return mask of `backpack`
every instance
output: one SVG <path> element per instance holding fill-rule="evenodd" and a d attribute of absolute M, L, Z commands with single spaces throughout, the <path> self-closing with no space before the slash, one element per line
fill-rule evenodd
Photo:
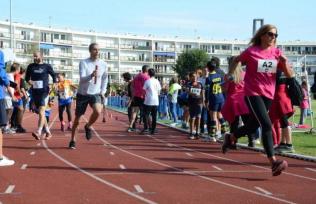
<path fill-rule="evenodd" d="M 302 89 L 300 85 L 297 80 L 293 77 L 292 78 L 288 78 L 287 81 L 288 93 L 291 100 L 293 106 L 300 106 L 300 105 L 304 98 L 304 94 Z"/>

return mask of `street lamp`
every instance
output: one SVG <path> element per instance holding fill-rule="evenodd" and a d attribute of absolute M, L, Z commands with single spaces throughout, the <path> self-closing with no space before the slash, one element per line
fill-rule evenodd
<path fill-rule="evenodd" d="M 10 0 L 10 48 L 13 49 L 13 34 L 12 31 L 13 33 L 12 24 L 12 0 Z"/>

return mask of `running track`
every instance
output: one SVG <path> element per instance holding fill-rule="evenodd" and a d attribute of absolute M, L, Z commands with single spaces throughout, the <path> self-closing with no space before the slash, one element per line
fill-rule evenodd
<path fill-rule="evenodd" d="M 94 126 L 94 134 L 91 141 L 86 141 L 82 130 L 85 120 L 81 121 L 76 150 L 71 150 L 67 148 L 71 132 L 62 133 L 59 129 L 59 124 L 55 109 L 51 117 L 52 132 L 54 137 L 48 141 L 36 141 L 29 133 L 4 136 L 4 153 L 10 158 L 14 159 L 17 163 L 12 167 L 0 167 L 0 204 L 39 203 L 77 203 L 197 203 L 316 203 L 316 164 L 309 162 L 286 158 L 289 163 L 289 169 L 279 177 L 272 177 L 270 168 L 266 161 L 265 156 L 260 153 L 246 150 L 232 151 L 225 155 L 221 153 L 219 144 L 188 140 L 185 134 L 170 128 L 158 126 L 158 132 L 155 136 L 143 135 L 136 133 L 127 133 L 127 117 L 121 113 L 111 112 L 112 116 L 105 124 L 99 120 Z M 35 114 L 27 113 L 23 122 L 26 129 L 30 132 L 34 130 L 37 123 L 37 118 Z"/>

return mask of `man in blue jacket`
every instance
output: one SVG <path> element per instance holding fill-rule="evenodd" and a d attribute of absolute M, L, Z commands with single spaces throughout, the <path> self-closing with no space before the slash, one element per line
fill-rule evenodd
<path fill-rule="evenodd" d="M 4 56 L 2 51 L 0 49 L 0 127 L 6 127 L 7 121 L 5 106 L 4 99 L 4 94 L 5 88 L 9 86 L 10 83 L 7 77 L 6 70 L 5 72 Z M 15 163 L 14 160 L 11 160 L 9 159 L 3 155 L 3 147 L 2 149 L 3 143 L 3 137 L 1 128 L 0 129 L 0 166 L 9 166 L 14 164 Z"/>

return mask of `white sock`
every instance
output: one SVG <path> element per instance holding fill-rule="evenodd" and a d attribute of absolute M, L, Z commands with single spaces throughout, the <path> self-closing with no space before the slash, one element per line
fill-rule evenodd
<path fill-rule="evenodd" d="M 39 127 L 37 131 L 37 132 L 40 136 L 42 133 L 42 129 L 44 128 L 40 127 Z"/>
<path fill-rule="evenodd" d="M 45 130 L 47 134 L 48 132 L 50 135 L 50 131 L 48 126 L 45 126 Z"/>

